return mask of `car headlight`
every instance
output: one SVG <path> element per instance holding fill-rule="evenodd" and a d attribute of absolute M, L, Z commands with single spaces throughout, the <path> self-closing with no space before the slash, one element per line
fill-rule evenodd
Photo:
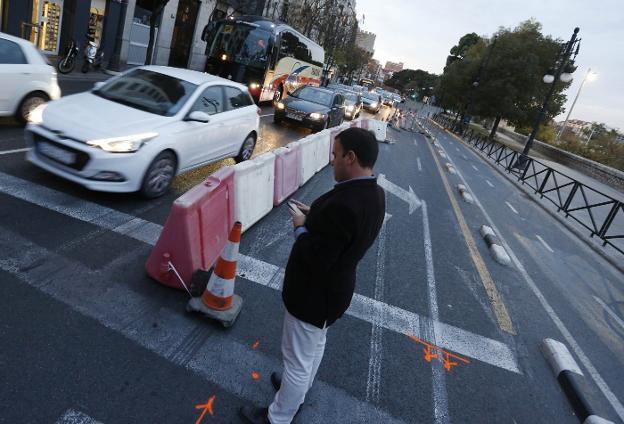
<path fill-rule="evenodd" d="M 249 84 L 249 88 L 253 90 L 260 88 L 260 84 L 254 82 Z"/>
<path fill-rule="evenodd" d="M 377 107 L 377 102 L 372 102 L 370 106 L 373 108 Z"/>
<path fill-rule="evenodd" d="M 42 116 L 43 112 L 47 105 L 48 104 L 44 103 L 42 104 L 41 104 L 35 108 L 28 114 L 27 119 L 29 123 L 34 124 L 42 124 L 43 120 Z"/>
<path fill-rule="evenodd" d="M 137 151 L 145 142 L 158 136 L 158 133 L 154 132 L 147 133 L 144 133 L 127 136 L 115 137 L 111 138 L 91 140 L 87 141 L 87 144 L 94 147 L 98 147 L 108 152 L 119 153 L 128 153 Z"/>
<path fill-rule="evenodd" d="M 314 112 L 309 115 L 310 118 L 314 120 L 319 120 L 323 118 L 325 116 L 322 114 Z"/>
<path fill-rule="evenodd" d="M 285 105 L 281 102 L 278 102 L 277 104 L 277 108 L 281 110 L 284 110 L 285 109 Z"/>
<path fill-rule="evenodd" d="M 355 108 L 353 105 L 350 105 L 346 107 L 346 111 L 352 112 Z"/>

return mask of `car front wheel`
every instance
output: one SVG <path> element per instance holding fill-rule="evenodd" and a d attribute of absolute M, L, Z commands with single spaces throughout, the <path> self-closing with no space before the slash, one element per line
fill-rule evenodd
<path fill-rule="evenodd" d="M 17 118 L 20 122 L 24 124 L 28 123 L 28 119 L 30 114 L 36 108 L 41 105 L 45 103 L 49 100 L 48 96 L 43 93 L 38 92 L 29 94 L 21 103 L 18 109 L 17 114 Z"/>
<path fill-rule="evenodd" d="M 175 175 L 176 165 L 176 159 L 174 153 L 167 151 L 163 151 L 150 164 L 144 176 L 140 192 L 145 197 L 150 199 L 159 197 L 165 194 L 169 188 Z"/>
<path fill-rule="evenodd" d="M 256 141 L 254 136 L 251 134 L 246 138 L 241 147 L 239 154 L 234 158 L 237 164 L 250 159 L 253 153 L 255 147 Z"/>

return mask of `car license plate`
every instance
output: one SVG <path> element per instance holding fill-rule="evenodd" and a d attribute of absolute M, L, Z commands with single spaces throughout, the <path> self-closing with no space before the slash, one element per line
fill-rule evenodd
<path fill-rule="evenodd" d="M 286 113 L 286 117 L 292 119 L 300 121 L 304 120 L 303 119 L 303 117 L 297 114 L 293 113 Z"/>
<path fill-rule="evenodd" d="M 45 142 L 38 142 L 38 151 L 44 155 L 64 164 L 69 165 L 74 163 L 76 158 L 75 153 L 69 152 L 63 149 L 57 147 L 49 143 Z"/>

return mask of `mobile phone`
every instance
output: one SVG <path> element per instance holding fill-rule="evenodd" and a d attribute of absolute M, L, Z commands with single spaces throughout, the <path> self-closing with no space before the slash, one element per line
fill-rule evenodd
<path fill-rule="evenodd" d="M 288 206 L 292 212 L 293 211 L 295 214 L 299 215 L 304 213 L 296 206 L 296 204 L 291 200 L 287 202 Z"/>

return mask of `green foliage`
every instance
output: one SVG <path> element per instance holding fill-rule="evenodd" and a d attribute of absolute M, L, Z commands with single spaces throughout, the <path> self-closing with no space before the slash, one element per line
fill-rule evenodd
<path fill-rule="evenodd" d="M 455 61 L 463 59 L 470 48 L 481 40 L 480 36 L 473 32 L 465 35 L 461 37 L 457 45 L 453 46 L 450 50 L 450 55 L 447 57 L 446 66 L 448 66 Z"/>
<path fill-rule="evenodd" d="M 416 97 L 420 98 L 424 95 L 430 95 L 431 91 L 428 87 L 435 87 L 440 76 L 419 69 L 417 70 L 406 69 L 396 73 L 389 79 L 384 82 L 385 85 L 396 89 L 402 92 L 408 92 L 412 91 L 416 93 Z"/>

